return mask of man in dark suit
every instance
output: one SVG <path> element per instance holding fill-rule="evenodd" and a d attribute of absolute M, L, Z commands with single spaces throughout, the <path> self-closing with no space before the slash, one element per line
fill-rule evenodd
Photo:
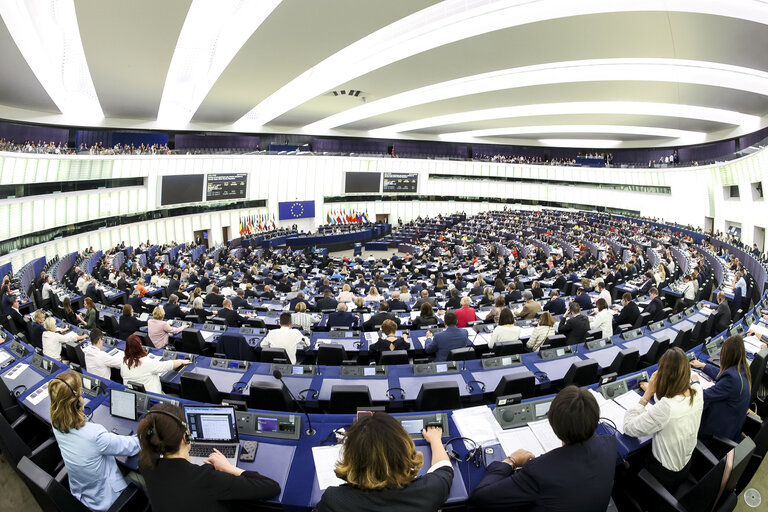
<path fill-rule="evenodd" d="M 550 300 L 544 305 L 543 310 L 549 312 L 553 315 L 561 315 L 565 313 L 566 309 L 566 305 L 564 300 L 560 298 L 557 290 L 553 289 L 550 293 Z"/>
<path fill-rule="evenodd" d="M 117 288 L 121 291 L 127 292 L 131 291 L 129 289 L 130 285 L 127 280 L 125 272 L 121 272 L 119 278 L 117 282 Z"/>
<path fill-rule="evenodd" d="M 516 288 L 515 283 L 509 283 L 507 287 L 507 292 L 505 295 L 505 301 L 508 306 L 511 303 L 519 302 L 522 298 L 522 292 Z"/>
<path fill-rule="evenodd" d="M 429 293 L 428 290 L 422 289 L 421 292 L 421 296 L 416 302 L 414 306 L 415 309 L 419 309 L 423 303 L 428 303 L 434 307 L 436 303 L 436 299 L 433 297 L 429 297 Z"/>
<path fill-rule="evenodd" d="M 175 294 L 178 292 L 180 286 L 179 275 L 175 273 L 169 280 L 168 286 L 166 287 L 168 295 Z"/>
<path fill-rule="evenodd" d="M 335 312 L 328 314 L 327 327 L 346 327 L 350 328 L 354 327 L 357 322 L 357 317 L 352 313 L 347 311 L 347 307 L 345 303 L 338 303 Z"/>
<path fill-rule="evenodd" d="M 323 293 L 323 297 L 317 300 L 316 299 L 315 310 L 320 311 L 335 310 L 338 305 L 338 301 L 332 297 L 332 290 L 326 289 Z"/>
<path fill-rule="evenodd" d="M 135 314 L 140 314 L 144 312 L 144 304 L 139 295 L 138 290 L 134 290 L 130 295 L 125 301 L 125 304 L 131 305 Z"/>
<path fill-rule="evenodd" d="M 164 308 L 166 320 L 181 319 L 184 317 L 184 313 L 182 312 L 180 307 L 178 303 L 178 296 L 174 294 L 170 295 L 170 296 L 166 305 Z"/>
<path fill-rule="evenodd" d="M 630 325 L 634 325 L 640 314 L 639 308 L 637 304 L 633 302 L 631 293 L 625 292 L 622 296 L 622 301 L 623 307 L 619 315 L 614 316 L 613 323 L 614 333 L 619 325 L 629 324 Z"/>
<path fill-rule="evenodd" d="M 558 332 L 566 336 L 566 345 L 571 345 L 585 342 L 587 334 L 590 328 L 589 320 L 585 315 L 581 313 L 581 308 L 577 302 L 571 302 L 569 305 L 569 312 L 561 320 Z"/>
<path fill-rule="evenodd" d="M 206 273 L 203 273 L 200 277 L 198 281 L 198 287 L 200 287 L 202 291 L 202 292 L 206 292 L 207 288 L 210 284 L 210 280 Z"/>
<path fill-rule="evenodd" d="M 248 308 L 249 304 L 245 298 L 245 291 L 241 288 L 237 288 L 236 296 L 231 299 L 233 309 L 237 310 L 241 308 Z"/>
<path fill-rule="evenodd" d="M 585 310 L 592 309 L 593 305 L 590 297 L 585 291 L 583 287 L 578 287 L 576 296 L 572 299 L 580 306 L 581 310 Z"/>
<path fill-rule="evenodd" d="M 565 276 L 561 273 L 563 272 L 558 272 L 555 281 L 554 281 L 552 286 L 553 288 L 557 288 L 558 290 L 563 291 L 565 287 L 567 282 Z"/>
<path fill-rule="evenodd" d="M 146 326 L 148 322 L 143 322 L 133 316 L 135 311 L 135 309 L 129 304 L 124 304 L 122 314 L 118 319 L 118 330 L 117 337 L 122 340 L 126 340 L 128 336 L 132 335 L 135 332 L 139 331 L 140 328 Z M 139 314 L 142 311 L 138 311 Z"/>
<path fill-rule="evenodd" d="M 664 318 L 664 305 L 661 299 L 658 295 L 658 289 L 652 286 L 649 290 L 649 296 L 651 300 L 648 305 L 647 304 L 641 313 L 649 313 L 649 322 L 654 322 Z"/>
<path fill-rule="evenodd" d="M 645 280 L 638 289 L 638 295 L 647 295 L 649 292 L 651 287 L 653 286 L 654 282 L 653 276 L 651 272 L 647 272 L 643 275 L 645 276 Z"/>
<path fill-rule="evenodd" d="M 451 350 L 470 346 L 469 336 L 466 330 L 457 328 L 458 319 L 455 313 L 451 312 L 446 312 L 444 319 L 446 329 L 438 334 L 432 335 L 431 331 L 427 331 L 426 336 L 427 338 L 425 348 L 426 354 L 435 354 L 435 361 L 439 362 L 447 360 Z"/>
<path fill-rule="evenodd" d="M 206 295 L 204 299 L 204 305 L 211 306 L 222 307 L 223 302 L 224 298 L 223 296 L 219 295 L 219 288 L 215 285 L 211 290 L 211 292 Z"/>
<path fill-rule="evenodd" d="M 588 511 L 605 510 L 608 506 L 613 485 L 617 453 L 617 442 L 614 436 L 595 434 L 600 416 L 599 407 L 595 399 L 587 389 L 580 389 L 575 386 L 569 386 L 559 392 L 552 402 L 547 415 L 551 428 L 564 445 L 534 458 L 534 454 L 524 449 L 520 449 L 510 454 L 502 462 L 496 461 L 487 466 L 485 475 L 470 497 L 470 502 L 479 509 L 522 510 L 559 510 Z"/>
<path fill-rule="evenodd" d="M 408 307 L 405 303 L 400 300 L 400 294 L 398 291 L 394 291 L 389 302 L 389 309 L 392 311 L 409 311 Z"/>
<path fill-rule="evenodd" d="M 366 331 L 371 331 L 375 330 L 376 326 L 381 326 L 385 320 L 392 320 L 399 326 L 401 322 L 397 315 L 389 311 L 390 307 L 386 301 L 382 301 L 379 305 L 379 309 L 377 313 L 371 316 L 363 325 L 363 329 Z"/>
<path fill-rule="evenodd" d="M 95 302 L 101 302 L 100 296 L 93 280 L 87 285 L 85 296 L 91 298 Z"/>
<path fill-rule="evenodd" d="M 461 307 L 459 293 L 458 289 L 455 288 L 450 290 L 450 295 L 445 305 L 446 309 L 457 309 Z M 416 307 L 414 308 L 420 310 L 420 306 Z"/>
<path fill-rule="evenodd" d="M 222 308 L 215 314 L 220 318 L 225 319 L 229 327 L 241 327 L 247 318 L 240 315 L 232 309 L 232 301 L 228 299 L 224 299 L 222 304 Z"/>
<path fill-rule="evenodd" d="M 297 303 L 304 303 L 306 307 L 307 311 L 312 311 L 314 307 L 310 303 L 306 298 L 303 292 L 299 291 L 295 297 L 289 301 L 289 311 L 295 311 Z"/>
<path fill-rule="evenodd" d="M 716 298 L 718 306 L 715 312 L 708 317 L 705 330 L 708 336 L 714 336 L 722 332 L 727 329 L 731 322 L 731 312 L 724 291 L 719 291 Z"/>
<path fill-rule="evenodd" d="M 23 315 L 19 312 L 19 300 L 18 296 L 14 296 L 11 305 L 8 315 L 11 321 L 8 323 L 8 327 L 11 333 L 11 334 L 15 335 L 19 333 L 24 333 L 26 326 Z"/>

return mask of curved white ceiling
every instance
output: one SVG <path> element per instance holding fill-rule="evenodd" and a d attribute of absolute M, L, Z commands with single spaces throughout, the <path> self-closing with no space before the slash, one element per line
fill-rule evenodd
<path fill-rule="evenodd" d="M 627 147 L 661 146 L 722 139 L 748 133 L 768 124 L 768 0 L 395 0 L 367 5 L 355 0 L 326 0 L 319 2 L 168 0 L 101 1 L 73 0 L 42 2 L 0 0 L 0 53 L 9 57 L 0 84 L 0 117 L 46 123 L 140 129 L 178 129 L 470 141 L 475 142 L 525 140 L 527 144 L 550 144 L 552 140 L 586 140 Z M 42 89 L 51 101 L 39 96 Z"/>

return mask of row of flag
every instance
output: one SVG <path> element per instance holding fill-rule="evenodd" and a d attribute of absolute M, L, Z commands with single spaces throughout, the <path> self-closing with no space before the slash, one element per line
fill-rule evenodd
<path fill-rule="evenodd" d="M 274 215 L 263 214 L 261 215 L 255 215 L 240 217 L 239 232 L 241 236 L 267 231 L 276 229 L 276 225 Z"/>
<path fill-rule="evenodd" d="M 356 211 L 347 212 L 345 208 L 340 210 L 334 210 L 327 212 L 326 221 L 327 225 L 346 224 L 365 223 L 369 223 L 370 221 L 367 210 L 363 213 Z"/>

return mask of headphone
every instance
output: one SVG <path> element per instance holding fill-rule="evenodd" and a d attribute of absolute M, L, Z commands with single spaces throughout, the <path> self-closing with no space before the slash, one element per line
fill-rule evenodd
<path fill-rule="evenodd" d="M 447 452 L 450 459 L 458 461 L 462 461 L 466 462 L 473 461 L 475 467 L 480 468 L 481 464 L 481 459 L 484 459 L 484 453 L 479 444 L 470 438 L 458 436 L 450 439 L 444 443 Z M 467 449 L 467 454 L 462 458 L 450 444 L 454 441 L 464 441 L 471 444 L 471 448 Z"/>
<path fill-rule="evenodd" d="M 189 431 L 186 423 L 173 414 L 165 411 L 159 410 L 150 410 L 145 414 L 145 418 L 151 414 L 161 414 L 167 416 L 171 418 L 181 426 L 185 430 L 183 438 L 186 444 L 191 444 L 191 439 Z M 156 425 L 154 420 L 152 426 L 147 429 L 146 435 L 151 436 L 156 429 Z"/>
<path fill-rule="evenodd" d="M 60 381 L 61 382 L 65 384 L 67 388 L 69 388 L 73 395 L 75 399 L 75 407 L 76 409 L 80 409 L 83 405 L 79 399 L 79 397 L 76 392 L 74 388 L 60 376 L 57 376 L 54 380 Z"/>

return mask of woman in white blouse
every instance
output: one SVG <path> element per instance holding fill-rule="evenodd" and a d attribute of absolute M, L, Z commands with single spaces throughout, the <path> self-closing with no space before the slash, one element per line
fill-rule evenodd
<path fill-rule="evenodd" d="M 691 465 L 691 457 L 696 444 L 703 408 L 703 392 L 697 374 L 692 376 L 686 355 L 679 347 L 673 347 L 663 354 L 658 363 L 658 368 L 644 388 L 644 394 L 637 404 L 627 409 L 624 419 L 625 434 L 636 437 L 652 435 L 652 456 L 648 458 L 644 466 L 663 485 L 672 492 L 686 479 Z M 651 398 L 656 401 L 649 405 Z"/>
<path fill-rule="evenodd" d="M 341 291 L 338 296 L 337 299 L 338 302 L 353 302 L 355 297 L 354 293 L 352 292 L 349 284 L 344 284 Z"/>
<path fill-rule="evenodd" d="M 123 382 L 135 382 L 144 385 L 146 392 L 162 393 L 162 389 L 160 380 L 160 376 L 165 373 L 191 363 L 191 360 L 180 360 L 180 359 L 164 361 L 159 358 L 150 358 L 144 349 L 139 338 L 134 335 L 127 337 L 123 361 L 120 372 Z"/>
<path fill-rule="evenodd" d="M 412 297 L 407 286 L 403 284 L 400 288 L 400 300 L 406 303 L 408 303 L 411 301 Z"/>
<path fill-rule="evenodd" d="M 554 328 L 554 320 L 552 316 L 549 312 L 544 312 L 539 319 L 539 324 L 533 331 L 526 345 L 527 349 L 533 352 L 538 351 L 542 344 L 546 341 L 547 337 L 553 334 L 557 334 Z"/>
<path fill-rule="evenodd" d="M 305 333 L 310 331 L 312 325 L 317 323 L 321 320 L 307 313 L 306 312 L 306 304 L 303 302 L 298 302 L 295 307 L 295 313 L 291 314 L 292 325 L 301 327 Z"/>
<path fill-rule="evenodd" d="M 597 312 L 590 321 L 590 329 L 593 330 L 599 329 L 602 331 L 601 338 L 607 338 L 613 336 L 613 329 L 612 325 L 613 321 L 613 316 L 605 299 L 601 298 L 596 301 Z"/>
<path fill-rule="evenodd" d="M 514 314 L 507 308 L 503 308 L 499 315 L 498 325 L 494 330 L 487 345 L 492 349 L 497 342 L 514 341 L 519 339 L 522 329 L 514 324 Z"/>
<path fill-rule="evenodd" d="M 44 323 L 45 330 L 42 335 L 43 354 L 58 361 L 61 360 L 61 355 L 62 345 L 67 342 L 80 341 L 88 337 L 86 335 L 78 336 L 75 332 L 71 331 L 65 334 L 61 334 L 56 331 L 57 323 L 54 317 L 47 317 Z"/>
<path fill-rule="evenodd" d="M 373 286 L 369 288 L 369 290 L 368 294 L 364 299 L 365 302 L 380 302 L 383 296 L 379 295 L 378 291 L 375 286 L 374 288 Z"/>

